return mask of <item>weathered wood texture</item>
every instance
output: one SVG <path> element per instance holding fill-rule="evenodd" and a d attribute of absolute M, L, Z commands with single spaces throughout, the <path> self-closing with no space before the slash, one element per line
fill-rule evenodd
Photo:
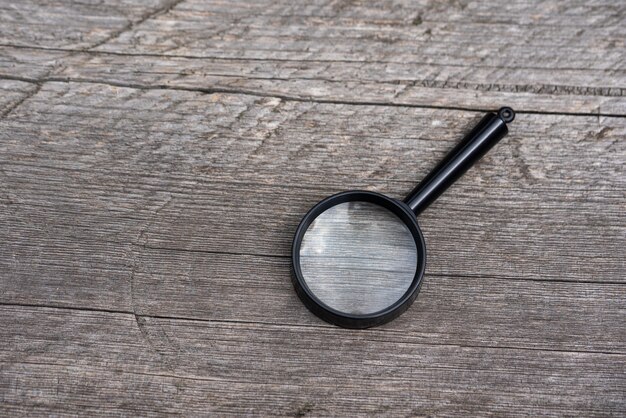
<path fill-rule="evenodd" d="M 111 4 L 98 2 L 1 2 L 0 12 L 0 323 L 0 415 L 15 415 L 357 415 L 625 415 L 626 404 L 626 4 L 612 1 L 528 2 L 288 2 L 126 1 Z M 428 246 L 427 275 L 418 301 L 399 319 L 375 330 L 349 331 L 326 325 L 307 311 L 293 292 L 289 276 L 289 245 L 298 220 L 317 200 L 340 190 L 363 188 L 402 197 L 487 110 L 506 103 L 520 110 L 509 136 L 419 218 Z"/>

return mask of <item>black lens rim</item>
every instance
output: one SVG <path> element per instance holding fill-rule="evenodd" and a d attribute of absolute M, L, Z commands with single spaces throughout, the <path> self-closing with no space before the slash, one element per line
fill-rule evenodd
<path fill-rule="evenodd" d="M 408 309 L 417 297 L 421 286 L 426 265 L 426 250 L 424 238 L 414 213 L 405 203 L 375 192 L 358 190 L 353 190 L 339 193 L 326 198 L 311 208 L 301 221 L 296 231 L 292 245 L 292 281 L 297 294 L 308 309 L 326 322 L 346 328 L 362 329 L 384 324 L 396 318 Z M 329 307 L 316 297 L 308 287 L 302 273 L 300 265 L 300 249 L 303 237 L 311 223 L 322 213 L 333 206 L 350 201 L 361 201 L 376 204 L 389 210 L 401 219 L 409 229 L 415 242 L 417 251 L 417 266 L 415 275 L 411 284 L 405 294 L 393 304 L 383 310 L 369 314 L 359 315 L 348 314 Z"/>

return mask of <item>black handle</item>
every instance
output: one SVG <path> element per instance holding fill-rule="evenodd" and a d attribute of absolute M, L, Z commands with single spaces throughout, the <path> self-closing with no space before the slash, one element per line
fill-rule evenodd
<path fill-rule="evenodd" d="M 485 115 L 475 128 L 432 170 L 404 200 L 417 216 L 423 211 L 501 139 L 509 132 L 506 124 L 514 120 L 515 112 L 509 107 L 502 107 L 497 114 L 489 113 Z"/>

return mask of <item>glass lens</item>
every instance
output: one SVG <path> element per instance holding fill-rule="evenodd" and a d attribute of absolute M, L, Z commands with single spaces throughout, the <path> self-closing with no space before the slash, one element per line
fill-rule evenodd
<path fill-rule="evenodd" d="M 303 238 L 300 249 L 300 266 L 303 277 L 308 287 L 318 299 L 328 306 L 344 313 L 355 314 L 369 314 L 380 311 L 398 301 L 410 287 L 417 269 L 417 249 L 412 235 L 406 224 L 393 213 L 383 207 L 367 202 L 346 202 L 331 207 L 318 216 L 308 228 Z"/>

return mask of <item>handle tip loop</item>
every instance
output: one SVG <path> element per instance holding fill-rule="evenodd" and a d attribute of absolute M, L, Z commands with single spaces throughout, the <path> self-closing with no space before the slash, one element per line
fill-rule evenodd
<path fill-rule="evenodd" d="M 512 122 L 515 118 L 515 113 L 511 107 L 503 107 L 498 110 L 498 116 L 506 123 L 508 123 Z"/>

